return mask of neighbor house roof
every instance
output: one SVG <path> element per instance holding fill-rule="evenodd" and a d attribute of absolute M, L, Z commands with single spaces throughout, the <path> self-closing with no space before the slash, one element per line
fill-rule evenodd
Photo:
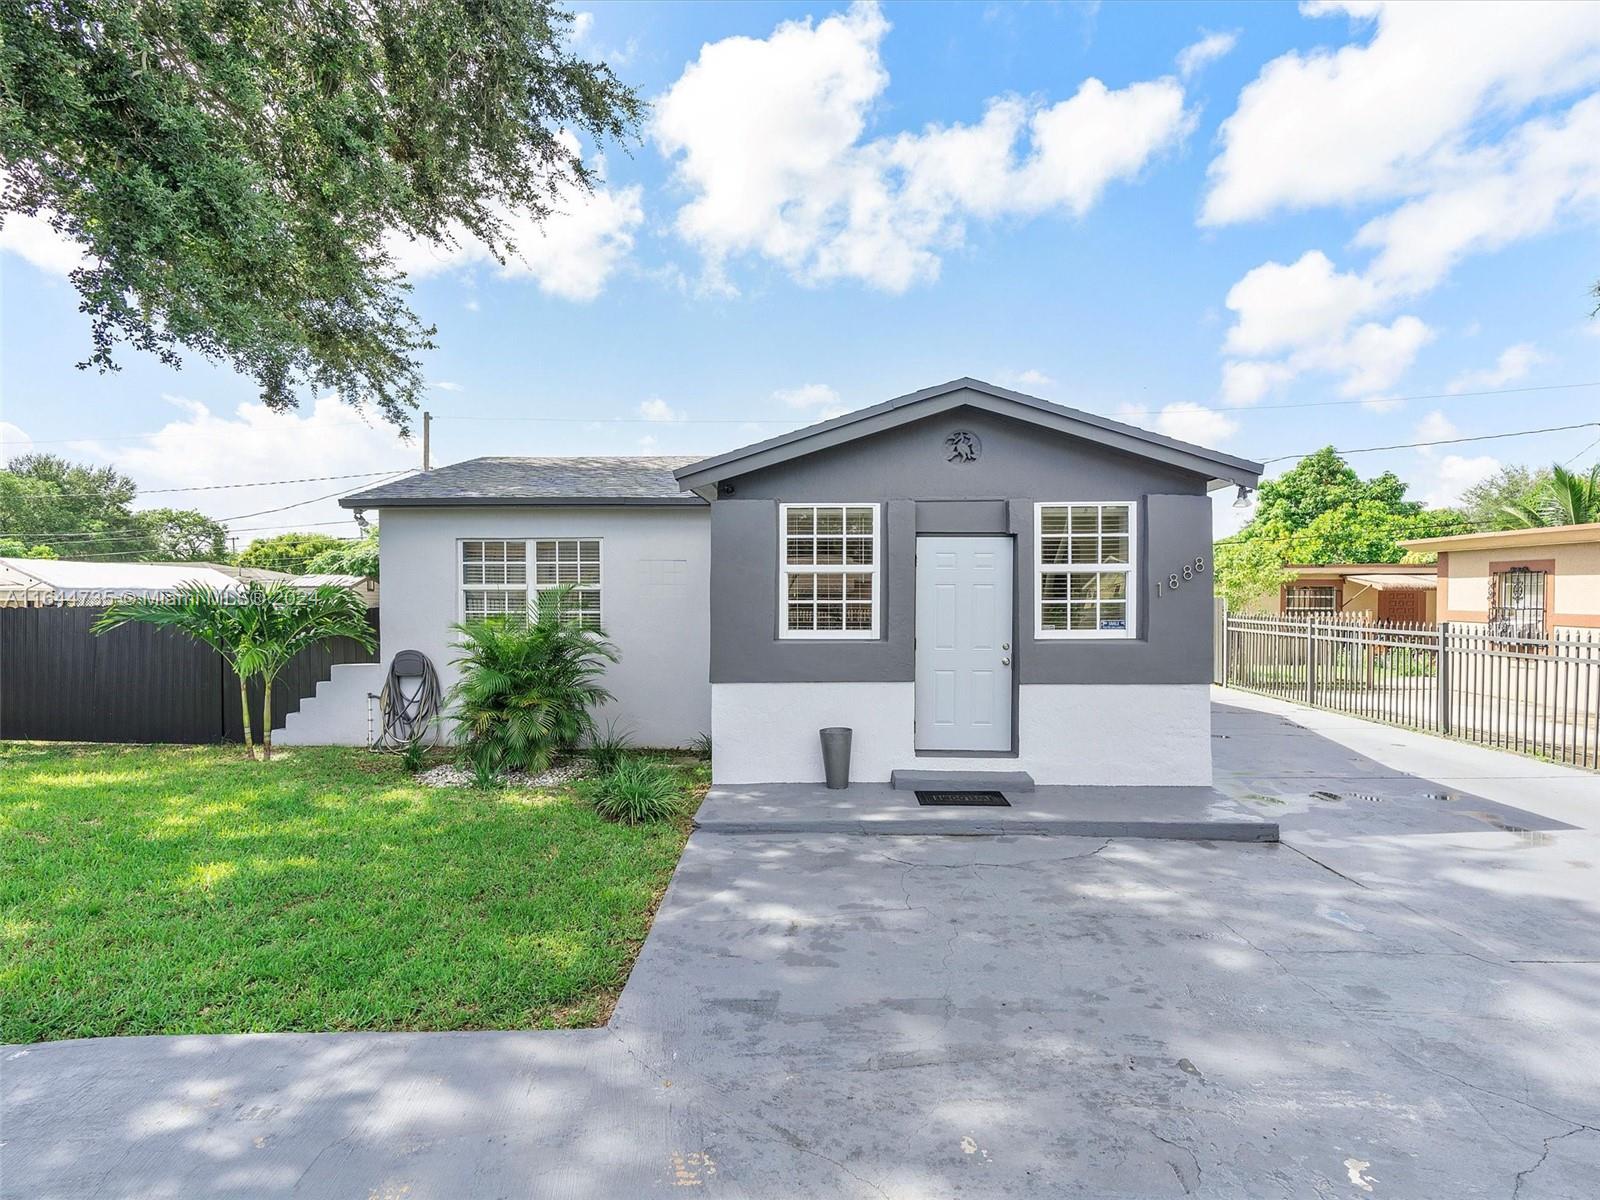
<path fill-rule="evenodd" d="M 588 506 L 631 505 L 701 505 L 700 498 L 685 494 L 673 475 L 675 470 L 695 461 L 691 456 L 588 456 L 584 457 L 489 457 L 473 459 L 418 473 L 339 499 L 345 508 L 524 505 L 528 504 Z"/>
<path fill-rule="evenodd" d="M 681 485 L 708 495 L 719 481 L 773 465 L 958 407 L 975 407 L 1095 442 L 1112 449 L 1205 475 L 1215 487 L 1234 485 L 1256 486 L 1263 464 L 1188 443 L 1094 414 L 1076 410 L 971 378 L 963 378 L 925 389 L 679 468 L 675 473 Z"/>
<path fill-rule="evenodd" d="M 1452 535 L 1406 541 L 1399 543 L 1410 551 L 1443 551 L 1512 548 L 1579 543 L 1600 543 L 1600 523 L 1544 527 Z"/>
<path fill-rule="evenodd" d="M 1428 591 L 1437 589 L 1437 575 L 1432 572 L 1368 573 L 1345 575 L 1346 581 L 1364 585 L 1378 591 L 1395 590 L 1403 591 L 1410 590 Z"/>
<path fill-rule="evenodd" d="M 219 590 L 236 589 L 238 581 L 208 564 L 169 564 L 21 558 L 0 558 L 0 596 L 12 601 L 20 599 L 40 603 L 107 603 L 116 598 L 157 597 L 169 594 L 177 587 L 191 583 Z"/>

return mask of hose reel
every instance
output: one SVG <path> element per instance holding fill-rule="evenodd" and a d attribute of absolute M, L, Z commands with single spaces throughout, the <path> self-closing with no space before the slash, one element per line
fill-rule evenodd
<path fill-rule="evenodd" d="M 420 741 L 437 720 L 442 707 L 442 696 L 437 674 L 430 660 L 419 650 L 402 650 L 393 657 L 378 699 L 382 720 L 381 730 L 374 745 L 378 748 L 400 748 Z"/>

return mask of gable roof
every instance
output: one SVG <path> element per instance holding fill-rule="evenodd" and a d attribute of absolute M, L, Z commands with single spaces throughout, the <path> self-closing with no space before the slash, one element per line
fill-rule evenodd
<path fill-rule="evenodd" d="M 709 498 L 720 480 L 771 466 L 959 407 L 974 407 L 1095 442 L 1114 450 L 1160 462 L 1206 476 L 1214 487 L 1237 485 L 1256 487 L 1264 465 L 1260 463 L 1187 443 L 1094 414 L 1076 410 L 972 378 L 962 378 L 919 391 L 679 468 L 675 473 L 679 484 Z"/>
<path fill-rule="evenodd" d="M 686 456 L 590 456 L 582 457 L 484 457 L 443 466 L 342 497 L 338 503 L 347 508 L 526 505 L 608 506 L 613 505 L 701 505 L 703 500 L 685 493 L 673 476 L 674 470 L 696 461 Z"/>

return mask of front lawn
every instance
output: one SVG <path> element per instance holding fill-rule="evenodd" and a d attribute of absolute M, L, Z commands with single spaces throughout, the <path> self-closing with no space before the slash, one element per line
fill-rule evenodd
<path fill-rule="evenodd" d="M 0 1040 L 9 1043 L 108 1035 L 340 1030 L 440 1030 L 575 1027 L 602 1023 L 625 980 L 687 836 L 687 820 L 630 827 L 604 821 L 570 791 L 432 789 L 413 782 L 396 758 L 347 749 L 283 749 L 270 765 L 248 761 L 237 748 L 0 745 Z M 678 767 L 687 794 L 704 781 L 704 765 Z"/>

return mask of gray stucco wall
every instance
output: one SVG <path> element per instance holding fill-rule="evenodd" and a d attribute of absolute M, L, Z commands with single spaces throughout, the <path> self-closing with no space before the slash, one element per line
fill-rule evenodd
<path fill-rule="evenodd" d="M 683 508 L 469 508 L 382 509 L 381 572 L 385 582 L 381 626 L 381 660 L 385 667 L 399 649 L 419 649 L 432 660 L 446 689 L 455 681 L 452 624 L 460 620 L 459 539 L 468 538 L 598 537 L 602 544 L 602 615 L 607 635 L 620 651 L 620 661 L 608 668 L 604 684 L 617 698 L 599 715 L 633 731 L 636 743 L 645 746 L 685 745 L 710 728 L 708 580 L 710 521 L 705 507 Z M 663 563 L 682 563 L 682 567 L 662 568 Z"/>
<path fill-rule="evenodd" d="M 1017 683 L 1204 683 L 1211 677 L 1211 508 L 1205 478 L 973 409 L 962 409 L 732 480 L 732 492 L 712 503 L 711 678 L 714 683 L 898 681 L 914 680 L 915 545 L 917 533 L 1010 533 L 1016 538 Z M 801 502 L 877 501 L 885 505 L 880 637 L 874 640 L 792 641 L 778 638 L 778 504 Z M 1138 500 L 1138 631 L 1135 639 L 1054 641 L 1033 637 L 1035 588 L 1033 530 L 1034 502 Z M 983 453 L 974 463 L 949 463 L 943 440 L 956 428 L 978 433 Z M 1207 575 L 1158 596 L 1154 583 L 1200 557 L 1207 563 Z"/>

